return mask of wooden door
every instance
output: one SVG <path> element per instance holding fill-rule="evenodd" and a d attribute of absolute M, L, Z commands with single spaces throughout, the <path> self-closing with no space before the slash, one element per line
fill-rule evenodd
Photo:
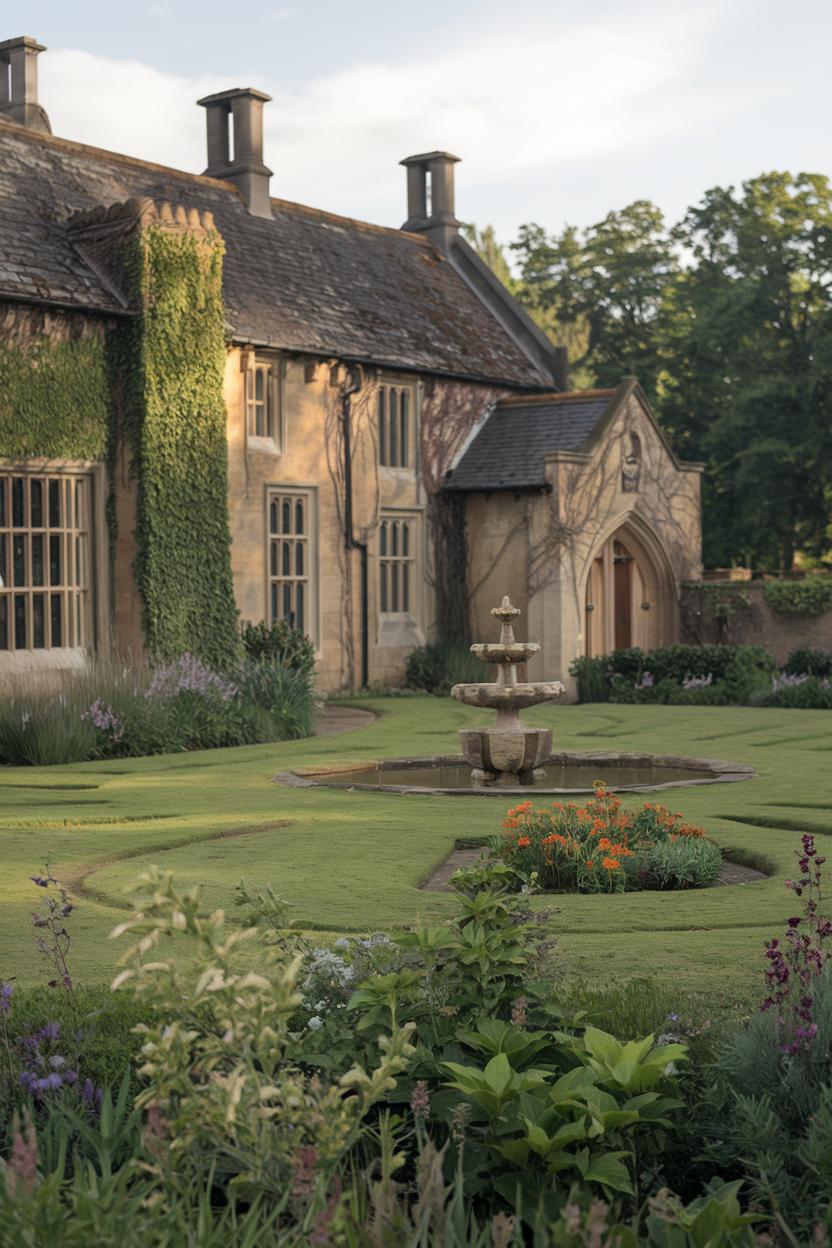
<path fill-rule="evenodd" d="M 629 648 L 632 644 L 632 561 L 628 556 L 616 555 L 614 562 L 614 643 L 616 649 Z"/>

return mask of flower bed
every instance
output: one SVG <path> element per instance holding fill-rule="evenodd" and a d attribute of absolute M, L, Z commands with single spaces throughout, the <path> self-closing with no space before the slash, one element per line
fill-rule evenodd
<path fill-rule="evenodd" d="M 646 803 L 636 812 L 624 812 L 619 798 L 607 791 L 602 781 L 595 782 L 595 796 L 582 805 L 557 801 L 546 807 L 537 807 L 527 800 L 510 809 L 503 823 L 503 835 L 492 844 L 493 854 L 503 862 L 518 889 L 531 886 L 550 891 L 595 893 L 706 887 L 717 880 L 721 865 L 721 851 L 700 826 L 685 822 L 681 814 L 673 814 L 657 803 Z"/>

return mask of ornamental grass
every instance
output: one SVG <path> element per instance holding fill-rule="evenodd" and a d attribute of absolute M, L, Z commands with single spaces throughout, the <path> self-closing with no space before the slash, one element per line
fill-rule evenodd
<path fill-rule="evenodd" d="M 622 811 L 621 799 L 607 790 L 603 780 L 594 783 L 594 796 L 583 804 L 555 801 L 549 806 L 537 808 L 530 799 L 510 809 L 502 824 L 503 834 L 491 845 L 495 855 L 509 867 L 518 887 L 537 887 L 549 891 L 590 893 L 703 887 L 716 882 L 721 866 L 721 851 L 700 826 L 686 822 L 680 813 L 672 813 L 659 803 L 645 803 L 637 811 Z"/>

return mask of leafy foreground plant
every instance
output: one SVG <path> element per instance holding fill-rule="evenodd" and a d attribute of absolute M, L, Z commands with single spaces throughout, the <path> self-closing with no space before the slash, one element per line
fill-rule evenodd
<path fill-rule="evenodd" d="M 748 1193 L 773 1216 L 785 1243 L 820 1242 L 818 1225 L 832 1231 L 832 1090 L 829 1061 L 832 1050 L 832 925 L 823 915 L 822 868 L 826 860 L 818 855 L 812 835 L 802 837 L 796 880 L 786 882 L 790 891 L 803 902 L 803 913 L 788 918 L 785 936 L 766 942 L 766 995 L 758 1012 L 724 1044 L 718 1063 L 723 1080 L 724 1098 L 720 1114 L 712 1117 L 706 1156 L 721 1169 L 741 1166 L 748 1176 Z"/>
<path fill-rule="evenodd" d="M 457 913 L 444 925 L 337 942 L 336 950 L 312 947 L 287 927 L 285 907 L 271 888 L 238 890 L 242 924 L 230 926 L 221 911 L 205 914 L 199 889 L 180 891 L 170 875 L 155 869 L 139 881 L 136 913 L 113 934 L 135 937 L 113 987 L 131 1000 L 141 1016 L 140 1094 L 130 1096 L 131 1072 L 89 1102 L 73 1087 L 25 1089 L 0 1174 L 0 1243 L 170 1248 L 175 1244 L 447 1248 L 506 1248 L 510 1245 L 710 1246 L 752 1244 L 751 1216 L 739 1206 L 737 1184 L 718 1184 L 688 1206 L 662 1186 L 662 1164 L 682 1100 L 687 1047 L 671 1036 L 624 1042 L 561 1011 L 542 969 L 551 966 L 552 940 L 547 918 L 507 891 L 506 868 L 497 865 L 457 891 Z M 11 994 L 2 990 L 0 1016 L 7 1018 Z"/>

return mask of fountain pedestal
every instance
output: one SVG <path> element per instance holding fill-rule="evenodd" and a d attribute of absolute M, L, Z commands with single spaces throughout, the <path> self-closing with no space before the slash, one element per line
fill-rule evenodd
<path fill-rule="evenodd" d="M 520 613 L 505 596 L 502 605 L 491 612 L 502 622 L 500 642 L 495 644 L 475 644 L 470 649 L 482 662 L 497 665 L 496 682 L 461 684 L 452 687 L 451 695 L 465 704 L 496 710 L 496 723 L 493 728 L 460 730 L 459 737 L 463 755 L 473 768 L 473 779 L 479 784 L 511 787 L 534 783 L 535 773 L 551 754 L 552 736 L 550 730 L 530 728 L 522 724 L 519 715 L 521 709 L 555 699 L 565 691 L 561 682 L 517 682 L 517 665 L 526 661 L 541 649 L 537 642 L 515 642 L 512 621 Z"/>

